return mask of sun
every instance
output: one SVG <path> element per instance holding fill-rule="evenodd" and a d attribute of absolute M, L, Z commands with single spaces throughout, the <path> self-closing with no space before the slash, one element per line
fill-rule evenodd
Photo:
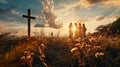
<path fill-rule="evenodd" d="M 74 33 L 76 29 L 74 25 L 73 25 L 72 30 Z"/>

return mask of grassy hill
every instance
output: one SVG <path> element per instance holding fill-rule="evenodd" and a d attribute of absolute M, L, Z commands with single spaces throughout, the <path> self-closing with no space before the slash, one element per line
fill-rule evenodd
<path fill-rule="evenodd" d="M 98 38 L 98 37 L 93 36 L 95 37 L 92 37 L 84 39 L 74 39 L 72 40 L 65 37 L 61 37 L 57 38 L 58 37 L 50 38 L 51 37 L 44 38 L 36 37 L 38 38 L 32 37 L 30 39 L 24 38 L 9 40 L 2 40 L 0 45 L 1 46 L 5 46 L 9 45 L 9 49 L 1 47 L 1 51 L 2 51 L 0 55 L 0 67 L 44 67 L 42 66 L 49 67 L 119 67 L 120 65 L 120 38 L 118 37 L 103 37 L 99 39 Z M 7 45 L 4 45 L 2 42 L 3 42 Z M 4 51 L 5 50 L 7 51 Z"/>

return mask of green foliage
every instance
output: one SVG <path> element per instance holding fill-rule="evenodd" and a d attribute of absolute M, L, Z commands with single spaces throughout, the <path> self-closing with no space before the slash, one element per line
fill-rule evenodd
<path fill-rule="evenodd" d="M 97 34 L 103 34 L 107 33 L 107 35 L 120 35 L 120 18 L 117 19 L 117 20 L 112 23 L 105 25 L 101 25 L 96 28 Z"/>

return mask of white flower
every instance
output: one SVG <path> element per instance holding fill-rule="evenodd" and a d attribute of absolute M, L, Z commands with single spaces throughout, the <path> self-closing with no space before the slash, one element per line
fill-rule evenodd
<path fill-rule="evenodd" d="M 79 43 L 75 44 L 75 46 L 82 46 L 80 45 L 82 44 Z"/>
<path fill-rule="evenodd" d="M 29 55 L 25 58 L 30 59 L 31 57 L 31 55 Z"/>
<path fill-rule="evenodd" d="M 96 52 L 98 53 L 95 53 L 95 57 L 97 58 L 105 55 L 103 54 L 105 53 L 100 52 Z"/>
<path fill-rule="evenodd" d="M 26 54 L 30 53 L 30 51 L 25 51 L 24 54 Z"/>
<path fill-rule="evenodd" d="M 44 50 L 45 46 L 44 43 L 43 45 L 42 43 L 41 45 Z"/>
<path fill-rule="evenodd" d="M 76 39 L 73 41 L 77 42 L 80 42 L 80 39 Z"/>
<path fill-rule="evenodd" d="M 86 45 L 86 47 L 91 47 L 91 45 Z"/>
<path fill-rule="evenodd" d="M 25 59 L 25 56 L 23 56 L 20 58 L 21 60 Z"/>
<path fill-rule="evenodd" d="M 76 47 L 72 48 L 71 51 L 72 53 L 78 50 L 78 48 Z"/>
<path fill-rule="evenodd" d="M 88 40 L 91 42 L 95 41 L 95 38 L 92 37 Z"/>
<path fill-rule="evenodd" d="M 32 55 L 34 55 L 33 51 L 31 54 Z"/>
<path fill-rule="evenodd" d="M 101 52 L 99 55 L 103 56 L 105 54 Z"/>

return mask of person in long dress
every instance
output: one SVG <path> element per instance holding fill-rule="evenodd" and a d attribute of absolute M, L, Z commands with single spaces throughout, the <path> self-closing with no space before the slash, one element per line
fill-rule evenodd
<path fill-rule="evenodd" d="M 83 25 L 82 32 L 83 34 L 82 35 L 84 39 L 86 37 L 86 33 L 87 29 L 84 23 Z"/>
<path fill-rule="evenodd" d="M 77 23 L 74 24 L 75 28 L 75 38 L 78 38 L 78 32 L 79 34 L 78 29 Z"/>
<path fill-rule="evenodd" d="M 80 22 L 79 24 L 79 38 L 83 39 L 82 38 L 82 27 Z"/>
<path fill-rule="evenodd" d="M 72 30 L 73 26 L 71 22 L 69 25 L 69 38 L 72 39 L 73 37 L 73 31 Z"/>

